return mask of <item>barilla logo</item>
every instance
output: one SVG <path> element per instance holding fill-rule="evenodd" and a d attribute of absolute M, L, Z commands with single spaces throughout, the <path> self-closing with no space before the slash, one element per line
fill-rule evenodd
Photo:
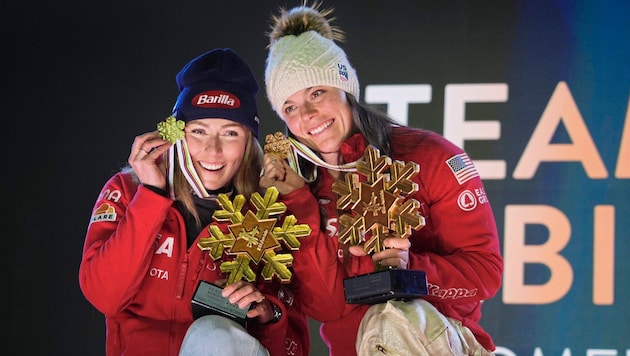
<path fill-rule="evenodd" d="M 223 108 L 234 109 L 240 107 L 240 100 L 236 96 L 231 93 L 219 90 L 212 90 L 210 91 L 202 92 L 193 97 L 191 101 L 192 105 L 199 107 L 206 108 Z"/>

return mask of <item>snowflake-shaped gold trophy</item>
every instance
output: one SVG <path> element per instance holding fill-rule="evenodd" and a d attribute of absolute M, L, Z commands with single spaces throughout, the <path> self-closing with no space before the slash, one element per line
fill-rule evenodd
<path fill-rule="evenodd" d="M 253 282 L 261 275 L 265 281 L 271 281 L 275 276 L 278 281 L 285 284 L 290 282 L 292 275 L 290 268 L 293 261 L 292 251 L 298 250 L 300 246 L 299 238 L 310 235 L 311 229 L 307 224 L 298 224 L 294 215 L 283 216 L 287 209 L 285 204 L 277 201 L 279 193 L 276 187 L 268 187 L 263 196 L 256 192 L 251 195 L 250 202 L 257 212 L 249 210 L 244 214 L 242 213 L 246 200 L 244 196 L 239 194 L 231 201 L 227 194 L 219 194 L 216 199 L 221 208 L 214 212 L 213 217 L 217 222 L 230 222 L 226 234 L 218 226 L 211 224 L 208 228 L 209 236 L 200 239 L 198 246 L 201 250 L 206 251 L 213 260 L 218 260 L 225 256 L 232 258 L 223 260 L 219 267 L 222 272 L 227 274 L 226 285 L 242 279 Z M 247 310 L 243 310 L 231 304 L 220 295 L 220 289 L 208 284 L 202 287 L 200 298 L 204 306 L 222 314 L 243 324 Z M 289 253 L 275 253 L 283 250 Z M 198 289 L 195 297 L 200 293 Z"/>
<path fill-rule="evenodd" d="M 362 159 L 357 162 L 357 173 L 349 173 L 341 180 L 334 182 L 332 188 L 334 192 L 338 194 L 337 209 L 347 212 L 339 215 L 340 230 L 338 238 L 341 243 L 352 245 L 363 245 L 365 253 L 370 254 L 385 250 L 383 243 L 387 237 L 409 238 L 412 229 L 419 230 L 425 225 L 425 219 L 419 212 L 420 203 L 408 196 L 418 190 L 418 185 L 411 179 L 419 173 L 420 166 L 414 162 L 393 161 L 390 157 L 381 154 L 377 148 L 368 145 Z M 425 271 L 401 269 L 377 265 L 373 273 L 346 278 L 344 284 L 347 304 L 375 304 L 391 299 L 407 299 L 416 298 L 427 294 L 427 283 Z"/>

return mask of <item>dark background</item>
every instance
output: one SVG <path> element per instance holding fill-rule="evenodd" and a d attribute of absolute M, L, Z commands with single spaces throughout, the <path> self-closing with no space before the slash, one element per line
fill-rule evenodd
<path fill-rule="evenodd" d="M 258 98 L 262 136 L 283 128 L 265 98 L 263 80 L 269 18 L 279 5 L 299 5 L 300 1 L 113 0 L 104 2 L 27 0 L 6 2 L 0 5 L 2 16 L 2 78 L 3 135 L 8 142 L 2 181 L 5 219 L 9 227 L 2 235 L 11 247 L 4 254 L 10 280 L 5 304 L 9 346 L 23 355 L 103 355 L 105 331 L 103 316 L 86 301 L 79 288 L 77 275 L 85 233 L 95 199 L 106 180 L 125 164 L 134 136 L 155 129 L 157 123 L 168 116 L 178 92 L 173 77 L 187 61 L 214 47 L 232 47 L 250 64 L 262 87 Z M 336 22 L 348 35 L 343 47 L 357 70 L 363 95 L 366 84 L 431 84 L 435 90 L 430 104 L 409 106 L 410 125 L 442 132 L 444 86 L 449 83 L 492 83 L 518 79 L 539 88 L 542 100 L 533 100 L 534 105 L 521 105 L 519 96 L 511 97 L 512 110 L 500 104 L 474 107 L 468 116 L 504 118 L 517 107 L 524 112 L 541 112 L 558 78 L 541 73 L 508 73 L 508 67 L 526 60 L 512 51 L 516 37 L 529 42 L 525 45 L 536 48 L 537 40 L 523 35 L 540 25 L 544 27 L 546 50 L 561 51 L 567 46 L 563 24 L 562 1 L 501 1 L 367 1 L 324 2 L 325 7 L 335 5 Z M 516 154 L 499 146 L 473 142 L 467 149 L 478 157 L 489 159 L 501 151 L 508 160 Z M 506 192 L 503 181 L 487 186 L 490 197 Z M 518 16 L 534 10 L 536 21 L 522 27 Z M 312 330 L 315 355 L 325 354 L 316 329 Z M 483 321 L 497 329 L 496 314 Z M 489 300 L 489 312 L 497 310 Z M 523 146 L 524 137 L 514 143 Z"/>

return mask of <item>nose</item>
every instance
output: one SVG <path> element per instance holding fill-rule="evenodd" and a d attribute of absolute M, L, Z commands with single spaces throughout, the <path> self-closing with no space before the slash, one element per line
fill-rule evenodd
<path fill-rule="evenodd" d="M 307 102 L 301 106 L 300 111 L 301 119 L 304 120 L 309 120 L 315 115 L 317 111 L 315 106 L 313 103 Z"/>
<path fill-rule="evenodd" d="M 208 151 L 218 153 L 222 151 L 222 147 L 220 138 L 217 136 L 215 137 L 209 137 L 206 141 L 205 150 Z"/>

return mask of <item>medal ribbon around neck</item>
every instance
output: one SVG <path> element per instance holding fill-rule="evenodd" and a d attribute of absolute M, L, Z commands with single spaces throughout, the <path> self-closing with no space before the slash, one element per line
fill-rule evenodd
<path fill-rule="evenodd" d="M 317 166 L 338 171 L 347 172 L 356 172 L 357 161 L 340 165 L 333 165 L 329 164 L 322 159 L 314 152 L 310 148 L 291 137 L 287 137 L 290 143 L 289 151 L 287 155 L 287 158 L 292 169 L 308 182 L 313 182 L 317 176 L 317 170 L 313 170 L 313 177 L 304 177 L 298 164 L 298 155 L 304 158 Z"/>

